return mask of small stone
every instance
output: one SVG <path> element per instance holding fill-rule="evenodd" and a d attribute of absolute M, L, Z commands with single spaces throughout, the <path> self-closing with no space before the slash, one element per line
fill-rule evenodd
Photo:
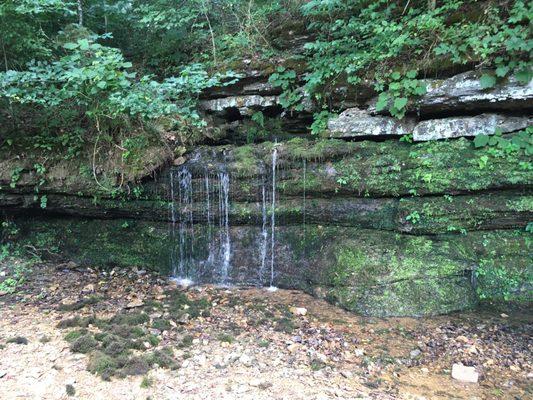
<path fill-rule="evenodd" d="M 189 320 L 190 316 L 188 313 L 184 313 L 179 319 L 178 322 L 181 324 L 187 324 Z"/>
<path fill-rule="evenodd" d="M 181 156 L 175 159 L 174 159 L 173 163 L 176 167 L 177 166 L 184 164 L 187 161 L 185 157 Z"/>
<path fill-rule="evenodd" d="M 429 374 L 429 369 L 425 367 L 423 367 L 422 369 L 421 367 L 421 372 L 425 375 Z"/>
<path fill-rule="evenodd" d="M 468 343 L 469 341 L 470 340 L 466 337 L 462 335 L 461 335 L 457 337 L 456 340 L 464 343 Z"/>
<path fill-rule="evenodd" d="M 87 293 L 94 292 L 95 289 L 93 284 L 89 284 L 87 285 L 83 288 L 81 292 L 83 293 Z"/>
<path fill-rule="evenodd" d="M 141 307 L 145 304 L 144 303 L 141 299 L 135 299 L 131 301 L 126 305 L 126 308 L 134 308 Z"/>
<path fill-rule="evenodd" d="M 244 365 L 249 367 L 250 366 L 253 364 L 253 358 L 245 354 L 243 354 L 239 359 L 240 363 Z"/>
<path fill-rule="evenodd" d="M 305 316 L 307 313 L 307 309 L 302 307 L 291 307 L 290 310 L 292 314 L 300 316 Z"/>
<path fill-rule="evenodd" d="M 358 357 L 360 357 L 364 355 L 364 349 L 355 349 L 354 351 L 354 355 Z"/>
<path fill-rule="evenodd" d="M 507 318 L 510 316 L 506 315 L 508 314 L 502 313 L 499 315 L 503 318 Z"/>
<path fill-rule="evenodd" d="M 350 371 L 342 370 L 340 373 L 343 377 L 349 379 L 353 377 L 353 375 Z"/>
<path fill-rule="evenodd" d="M 471 354 L 476 354 L 478 352 L 477 348 L 473 345 L 469 347 L 468 346 L 467 352 Z"/>
<path fill-rule="evenodd" d="M 419 349 L 415 349 L 410 352 L 410 358 L 413 359 L 417 358 L 421 355 L 421 351 Z"/>
<path fill-rule="evenodd" d="M 475 368 L 462 365 L 463 364 L 453 364 L 452 369 L 452 378 L 462 382 L 471 383 L 478 383 L 479 375 Z"/>

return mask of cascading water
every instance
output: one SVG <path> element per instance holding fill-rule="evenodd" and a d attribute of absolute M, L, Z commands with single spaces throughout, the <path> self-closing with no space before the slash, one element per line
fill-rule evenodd
<path fill-rule="evenodd" d="M 275 244 L 275 224 L 276 192 L 276 178 L 277 156 L 277 149 L 275 146 L 272 153 L 272 190 L 271 223 L 271 257 L 270 280 L 270 290 L 275 290 L 274 284 L 275 254 L 274 256 Z"/>
<path fill-rule="evenodd" d="M 176 171 L 171 171 L 170 175 L 171 193 L 171 217 L 172 223 L 171 230 L 171 234 L 174 243 L 178 240 L 178 250 L 174 245 L 171 251 L 171 259 L 173 276 L 177 279 L 185 281 L 191 278 L 189 269 L 191 265 L 194 252 L 194 234 L 193 211 L 193 203 L 192 174 L 185 166 Z M 179 212 L 176 209 L 176 189 L 178 198 Z M 176 235 L 176 223 L 178 226 L 178 231 Z"/>
<path fill-rule="evenodd" d="M 303 209 L 302 216 L 303 234 L 303 238 L 304 248 L 303 250 L 304 254 L 304 258 L 303 256 L 304 262 L 307 260 L 306 242 L 307 244 L 306 235 L 306 181 L 307 165 L 305 157 L 303 160 Z"/>
<path fill-rule="evenodd" d="M 266 266 L 267 246 L 268 241 L 267 220 L 267 207 L 266 190 L 265 183 L 264 179 L 261 186 L 262 206 L 262 225 L 260 239 L 260 247 L 259 251 L 261 262 L 259 272 L 259 281 L 261 285 L 264 285 L 264 278 Z"/>
<path fill-rule="evenodd" d="M 191 170 L 186 166 L 182 166 L 177 169 L 170 170 L 170 215 L 171 221 L 170 234 L 174 244 L 171 249 L 170 255 L 173 279 L 184 285 L 188 285 L 195 281 L 202 281 L 217 282 L 224 285 L 229 283 L 231 252 L 231 244 L 229 214 L 229 206 L 230 178 L 228 173 L 222 170 L 211 176 L 208 171 L 199 179 L 194 179 Z M 196 195 L 206 207 L 205 216 L 205 227 L 195 227 L 194 220 L 194 201 Z M 207 240 L 207 249 L 201 257 L 203 240 Z M 196 237 L 197 232 L 205 232 L 207 237 L 200 235 Z M 197 239 L 199 241 L 196 253 L 195 248 Z M 214 217 L 218 212 L 218 221 Z M 197 215 L 198 220 L 204 219 Z M 219 234 L 214 234 L 217 229 Z M 218 222 L 218 227 L 214 226 Z"/>
<path fill-rule="evenodd" d="M 223 171 L 219 173 L 219 201 L 220 243 L 220 275 L 222 284 L 227 284 L 229 272 L 231 253 L 231 243 L 229 225 L 229 176 L 227 172 Z"/>

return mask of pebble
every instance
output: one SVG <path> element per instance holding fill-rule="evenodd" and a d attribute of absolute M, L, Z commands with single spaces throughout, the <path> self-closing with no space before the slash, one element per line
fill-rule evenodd
<path fill-rule="evenodd" d="M 355 349 L 354 351 L 354 355 L 358 357 L 360 357 L 364 355 L 364 349 Z"/>
<path fill-rule="evenodd" d="M 466 366 L 457 363 L 452 365 L 452 378 L 462 382 L 471 383 L 478 383 L 479 375 L 475 368 Z"/>
<path fill-rule="evenodd" d="M 305 316 L 307 313 L 307 309 L 303 307 L 291 307 L 290 310 L 292 314 L 300 316 Z"/>
<path fill-rule="evenodd" d="M 413 359 L 414 359 L 420 356 L 421 354 L 421 353 L 420 349 L 415 349 L 410 352 L 410 358 Z"/>
<path fill-rule="evenodd" d="M 342 376 L 348 379 L 352 378 L 353 376 L 353 374 L 349 371 L 343 370 L 340 372 Z"/>

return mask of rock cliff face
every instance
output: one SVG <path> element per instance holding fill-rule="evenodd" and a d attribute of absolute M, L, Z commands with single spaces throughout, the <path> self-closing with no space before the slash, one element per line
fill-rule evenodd
<path fill-rule="evenodd" d="M 96 265 L 138 266 L 202 282 L 235 284 L 272 285 L 299 288 L 324 297 L 351 310 L 370 315 L 428 315 L 474 307 L 480 299 L 532 301 L 531 238 L 525 227 L 533 220 L 532 171 L 530 156 L 523 150 L 508 153 L 488 147 L 476 149 L 466 137 L 493 133 L 496 128 L 509 135 L 530 125 L 533 96 L 533 88 L 510 81 L 490 91 L 481 90 L 473 72 L 431 83 L 429 92 L 417 103 L 418 112 L 401 121 L 373 112 L 372 106 L 365 105 L 373 94 L 368 93 L 328 123 L 327 138 L 317 139 L 306 135 L 310 109 L 298 114 L 283 113 L 277 92 L 261 74 L 252 75 L 238 84 L 205 94 L 201 107 L 218 127 L 230 131 L 247 130 L 250 116 L 259 110 L 288 128 L 278 144 L 268 141 L 259 144 L 202 146 L 187 154 L 185 164 L 164 168 L 155 176 L 147 177 L 134 193 L 117 197 L 100 189 L 92 177 L 77 173 L 83 168 L 75 161 L 63 162 L 50 169 L 46 181 L 39 184 L 39 193 L 48 196 L 44 211 L 34 193 L 39 177 L 29 173 L 29 161 L 22 159 L 0 161 L 0 209 L 16 218 L 23 240 L 39 241 L 81 262 Z M 398 136 L 413 134 L 414 143 L 398 140 Z M 13 185 L 12 168 L 19 170 L 20 178 Z"/>

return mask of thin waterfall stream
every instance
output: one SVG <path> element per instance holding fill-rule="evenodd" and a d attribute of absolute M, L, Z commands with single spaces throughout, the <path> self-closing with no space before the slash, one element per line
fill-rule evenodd
<path fill-rule="evenodd" d="M 275 214 L 276 204 L 276 177 L 277 155 L 277 149 L 275 145 L 272 154 L 272 196 L 271 219 L 271 258 L 270 281 L 270 285 L 269 290 L 275 290 L 274 281 L 275 257 L 275 228 L 276 218 Z"/>

